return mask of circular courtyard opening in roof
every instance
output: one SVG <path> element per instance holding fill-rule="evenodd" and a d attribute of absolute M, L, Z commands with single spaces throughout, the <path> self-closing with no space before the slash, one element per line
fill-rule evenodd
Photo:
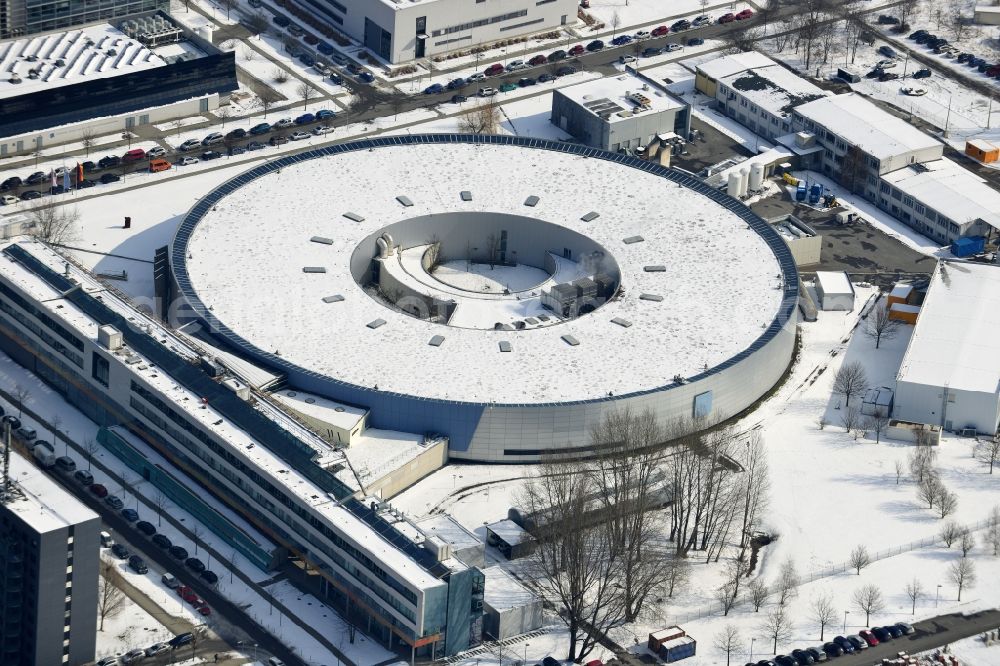
<path fill-rule="evenodd" d="M 596 241 L 571 229 L 532 217 L 492 212 L 452 212 L 411 218 L 387 226 L 365 237 L 351 256 L 351 275 L 369 294 L 389 307 L 421 319 L 457 327 L 490 330 L 520 330 L 556 324 L 594 311 L 620 293 L 620 269 L 612 254 Z"/>

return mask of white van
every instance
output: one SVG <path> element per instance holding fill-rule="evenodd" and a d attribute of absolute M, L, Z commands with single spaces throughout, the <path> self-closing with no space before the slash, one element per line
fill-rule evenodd
<path fill-rule="evenodd" d="M 55 466 L 56 462 L 56 458 L 51 444 L 43 440 L 37 440 L 32 444 L 33 450 L 33 454 L 36 459 L 43 467 L 48 468 Z"/>
<path fill-rule="evenodd" d="M 115 544 L 115 542 L 113 538 L 109 532 L 103 531 L 100 534 L 100 539 L 101 547 L 109 548 Z"/>
<path fill-rule="evenodd" d="M 267 666 L 285 666 L 284 662 L 276 657 L 269 657 L 267 662 Z"/>

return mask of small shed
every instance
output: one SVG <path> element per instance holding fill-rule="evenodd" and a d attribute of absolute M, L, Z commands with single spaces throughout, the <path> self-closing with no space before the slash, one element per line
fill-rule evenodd
<path fill-rule="evenodd" d="M 965 149 L 965 154 L 982 163 L 989 163 L 996 162 L 1000 157 L 1000 148 L 988 141 L 980 139 L 967 139 Z"/>
<path fill-rule="evenodd" d="M 493 566 L 482 570 L 485 580 L 483 632 L 495 640 L 503 640 L 538 629 L 543 623 L 543 612 L 542 599 L 527 589 L 500 566 Z"/>
<path fill-rule="evenodd" d="M 889 315 L 889 319 L 899 321 L 908 324 L 915 325 L 920 311 L 920 306 L 904 303 L 894 303 L 890 306 Z"/>
<path fill-rule="evenodd" d="M 658 652 L 658 656 L 665 662 L 670 663 L 678 661 L 696 655 L 696 643 L 695 639 L 689 636 L 684 636 L 667 641 L 663 643 Z"/>
<path fill-rule="evenodd" d="M 685 630 L 675 625 L 654 632 L 650 632 L 648 636 L 647 646 L 650 651 L 654 653 L 658 653 L 663 643 L 678 638 L 686 636 Z"/>
<path fill-rule="evenodd" d="M 497 548 L 508 560 L 514 560 L 528 555 L 534 550 L 535 540 L 533 536 L 510 519 L 505 519 L 486 526 L 487 544 Z"/>
<path fill-rule="evenodd" d="M 828 311 L 852 311 L 854 307 L 855 291 L 846 273 L 841 271 L 816 271 L 815 288 L 821 310 Z"/>
<path fill-rule="evenodd" d="M 863 397 L 861 411 L 863 415 L 888 417 L 891 413 L 893 401 L 893 390 L 887 387 L 874 387 L 868 389 Z"/>
<path fill-rule="evenodd" d="M 917 296 L 912 284 L 905 282 L 899 282 L 894 285 L 887 297 L 886 306 L 891 308 L 893 304 L 899 303 L 912 304 Z"/>
<path fill-rule="evenodd" d="M 438 514 L 417 522 L 417 526 L 426 534 L 437 538 L 450 545 L 452 555 L 467 565 L 481 568 L 485 566 L 485 544 L 480 538 L 457 522 L 450 514 Z"/>

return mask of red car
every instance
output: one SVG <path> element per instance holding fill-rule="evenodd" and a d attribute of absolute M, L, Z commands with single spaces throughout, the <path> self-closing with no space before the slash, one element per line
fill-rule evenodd
<path fill-rule="evenodd" d="M 986 68 L 985 73 L 987 76 L 994 77 L 1000 76 L 1000 64 L 999 64 Z"/>
<path fill-rule="evenodd" d="M 569 51 L 569 55 L 576 57 L 584 54 L 586 50 L 584 46 L 579 44 L 572 47 Z"/>
<path fill-rule="evenodd" d="M 735 15 L 732 13 L 727 13 L 719 17 L 718 22 L 720 24 L 724 24 L 735 21 Z"/>
<path fill-rule="evenodd" d="M 190 604 L 195 606 L 200 605 L 201 601 L 199 597 L 192 591 L 188 590 L 183 596 L 182 594 L 182 599 Z"/>
<path fill-rule="evenodd" d="M 873 647 L 878 645 L 879 641 L 875 635 L 871 631 L 866 629 L 859 632 L 859 635 L 868 645 Z"/>
<path fill-rule="evenodd" d="M 669 33 L 669 26 L 662 25 L 657 27 L 651 31 L 651 37 L 658 37 L 663 36 Z"/>
<path fill-rule="evenodd" d="M 539 54 L 533 57 L 527 63 L 532 66 L 542 65 L 547 63 L 547 56 Z"/>
<path fill-rule="evenodd" d="M 176 592 L 179 596 L 183 598 L 186 594 L 192 594 L 193 592 L 190 587 L 184 585 L 180 585 L 180 586 L 176 588 Z"/>
<path fill-rule="evenodd" d="M 208 616 L 211 615 L 211 610 L 209 606 L 205 605 L 204 605 L 196 609 L 198 613 L 204 616 Z"/>
<path fill-rule="evenodd" d="M 499 63 L 495 63 L 484 70 L 484 74 L 487 76 L 494 76 L 502 73 L 506 70 L 503 65 Z"/>
<path fill-rule="evenodd" d="M 747 19 L 752 18 L 754 14 L 751 9 L 745 9 L 735 15 L 735 20 L 743 20 Z"/>
<path fill-rule="evenodd" d="M 108 494 L 108 490 L 104 485 L 96 483 L 90 486 L 90 492 L 99 498 L 105 498 Z"/>

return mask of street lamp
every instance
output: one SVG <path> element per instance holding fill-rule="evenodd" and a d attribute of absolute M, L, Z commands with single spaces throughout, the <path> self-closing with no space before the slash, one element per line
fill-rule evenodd
<path fill-rule="evenodd" d="M 849 611 L 845 610 L 844 615 L 844 625 L 843 632 L 841 633 L 846 633 L 847 617 L 849 615 Z"/>
<path fill-rule="evenodd" d="M 755 638 L 756 637 L 752 637 L 751 639 L 751 643 L 749 657 L 749 661 L 751 661 L 752 663 Z"/>
<path fill-rule="evenodd" d="M 937 585 L 935 604 L 935 608 L 939 607 L 938 606 L 940 591 L 942 585 Z"/>
<path fill-rule="evenodd" d="M 530 644 L 529 643 L 525 643 L 524 648 L 524 657 L 523 662 L 527 664 L 527 658 L 526 656 L 528 648 Z"/>

